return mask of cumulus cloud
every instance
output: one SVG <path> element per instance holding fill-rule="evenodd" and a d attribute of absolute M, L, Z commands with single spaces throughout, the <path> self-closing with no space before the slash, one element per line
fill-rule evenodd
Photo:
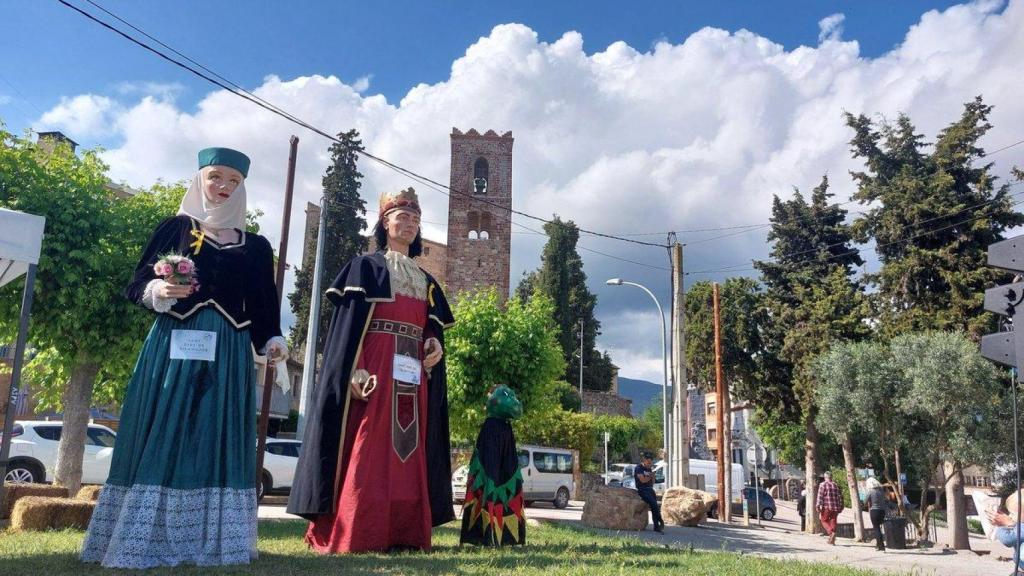
<path fill-rule="evenodd" d="M 70 134 L 83 135 L 87 137 L 102 137 L 113 133 L 116 129 L 117 118 L 125 111 L 121 104 L 109 97 L 90 94 L 85 94 L 69 98 L 62 97 L 60 103 L 42 115 L 37 124 L 41 129 L 57 129 Z"/>
<path fill-rule="evenodd" d="M 843 23 L 845 20 L 845 15 L 841 13 L 836 13 L 819 20 L 819 42 L 823 42 L 831 40 L 839 40 L 843 31 Z"/>
<path fill-rule="evenodd" d="M 770 39 L 742 30 L 701 29 L 680 43 L 661 41 L 645 52 L 618 41 L 595 53 L 584 52 L 582 35 L 571 31 L 553 42 L 541 42 L 533 30 L 517 23 L 497 26 L 452 63 L 450 76 L 441 82 L 415 86 L 397 103 L 370 92 L 369 77 L 347 84 L 326 70 L 320 75 L 284 79 L 269 75 L 255 93 L 331 133 L 357 127 L 369 151 L 440 181 L 448 182 L 451 127 L 514 132 L 514 204 L 517 209 L 546 217 L 556 213 L 586 228 L 664 243 L 664 231 L 733 226 L 767 221 L 773 194 L 789 196 L 795 186 L 808 191 L 828 172 L 838 200 L 845 200 L 854 188 L 847 171 L 859 168 L 848 152 L 849 131 L 841 120 L 844 111 L 893 117 L 901 111 L 911 115 L 921 133 L 932 135 L 959 115 L 962 104 L 979 94 L 996 107 L 991 119 L 995 128 L 983 143 L 991 149 L 1018 140 L 1024 120 L 1019 63 L 1024 53 L 1024 0 L 1005 5 L 986 1 L 925 13 L 893 50 L 877 58 L 862 58 L 856 41 L 842 40 L 842 14 L 822 19 L 820 44 L 787 50 Z M 266 212 L 262 229 L 277 243 L 289 134 L 301 136 L 289 260 L 300 260 L 304 202 L 319 200 L 321 178 L 328 161 L 328 142 L 225 92 L 211 91 L 189 109 L 154 94 L 107 96 L 79 95 L 64 100 L 41 120 L 63 126 L 80 142 L 114 129 L 119 143 L 104 153 L 115 179 L 145 186 L 159 178 L 177 180 L 191 175 L 197 149 L 213 145 L 236 146 L 254 159 L 247 187 L 253 204 Z M 622 276 L 649 286 L 668 307 L 669 291 L 666 250 L 584 236 L 580 245 L 595 252 L 582 252 L 605 332 L 598 342 L 610 350 L 623 375 L 661 381 L 659 325 L 649 298 L 637 290 L 604 286 L 605 278 Z M 697 272 L 765 257 L 764 229 L 704 241 L 724 232 L 684 232 L 686 269 Z M 531 232 L 541 224 L 516 216 L 513 229 L 512 282 L 537 265 L 544 238 Z M 405 177 L 364 159 L 364 197 L 372 207 L 380 192 L 410 185 Z M 418 185 L 425 207 L 425 236 L 444 242 L 448 198 Z M 1006 175 L 1010 162 L 996 156 L 997 172 Z M 596 251 L 645 264 L 631 264 Z"/>

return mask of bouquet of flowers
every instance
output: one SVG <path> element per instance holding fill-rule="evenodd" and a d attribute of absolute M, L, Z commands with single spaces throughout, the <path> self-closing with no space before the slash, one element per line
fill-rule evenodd
<path fill-rule="evenodd" d="M 166 282 L 179 285 L 190 285 L 195 293 L 199 288 L 199 284 L 196 275 L 197 269 L 193 261 L 186 256 L 173 252 L 160 256 L 153 268 L 155 273 L 159 277 L 163 278 Z"/>

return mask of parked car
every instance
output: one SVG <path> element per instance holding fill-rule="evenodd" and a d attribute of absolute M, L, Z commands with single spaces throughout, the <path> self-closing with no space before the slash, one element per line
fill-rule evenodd
<path fill-rule="evenodd" d="M 609 471 L 602 476 L 606 485 L 611 486 L 621 486 L 624 479 L 629 476 L 632 476 L 634 465 L 627 463 L 617 463 L 611 465 Z"/>
<path fill-rule="evenodd" d="M 38 483 L 49 482 L 53 480 L 58 451 L 63 425 L 62 421 L 16 421 L 13 426 L 11 439 L 10 460 L 4 482 L 13 483 Z M 86 435 L 82 469 L 82 484 L 104 484 L 109 473 L 110 463 L 117 434 L 108 427 L 89 423 Z"/>
<path fill-rule="evenodd" d="M 463 503 L 465 500 L 466 486 L 468 471 L 468 465 L 462 465 L 455 470 L 452 477 L 452 484 L 453 500 L 457 503 Z"/>
<path fill-rule="evenodd" d="M 655 476 L 653 489 L 654 489 L 656 496 L 662 496 L 665 490 L 665 462 L 661 460 L 653 464 L 653 471 Z M 636 483 L 634 474 L 635 470 L 635 465 L 629 465 L 628 472 L 624 471 L 624 475 L 621 486 L 627 488 L 636 490 Z"/>
<path fill-rule="evenodd" d="M 258 489 L 258 500 L 262 500 L 267 493 L 277 490 L 290 489 L 292 485 L 302 442 L 295 440 L 267 438 L 265 447 L 263 476 Z"/>
<path fill-rule="evenodd" d="M 518 452 L 519 464 L 523 480 L 524 505 L 529 506 L 538 501 L 549 501 L 557 508 L 566 508 L 575 487 L 573 472 L 573 459 L 571 450 L 534 446 L 521 446 Z M 468 466 L 464 465 L 456 469 L 452 477 L 453 498 L 457 503 L 465 500 Z"/>
<path fill-rule="evenodd" d="M 743 499 L 747 501 L 748 515 L 752 517 L 760 516 L 763 520 L 772 520 L 777 513 L 776 504 L 773 497 L 766 491 L 762 489 L 756 489 L 752 487 L 745 487 L 743 490 Z M 738 513 L 742 515 L 742 504 L 739 505 Z M 758 504 L 760 505 L 760 511 L 757 510 Z M 737 505 L 733 503 L 734 511 Z"/>
<path fill-rule="evenodd" d="M 550 501 L 557 508 L 565 508 L 575 490 L 573 456 L 571 450 L 534 446 L 520 446 L 518 456 L 524 484 L 523 488 L 526 505 L 530 505 L 536 501 Z"/>

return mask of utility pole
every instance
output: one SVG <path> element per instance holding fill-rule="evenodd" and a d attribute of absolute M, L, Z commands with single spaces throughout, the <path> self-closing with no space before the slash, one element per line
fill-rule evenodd
<path fill-rule="evenodd" d="M 583 413 L 583 361 L 584 321 L 581 317 L 579 320 L 579 336 L 580 340 L 579 357 L 579 384 L 580 406 L 580 412 Z"/>
<path fill-rule="evenodd" d="M 689 479 L 689 415 L 686 411 L 688 390 L 685 355 L 685 301 L 682 245 L 676 241 L 671 243 L 672 281 L 673 292 L 672 319 L 672 349 L 674 382 L 673 387 L 672 420 L 672 448 L 673 456 L 671 461 L 673 482 L 674 486 L 686 486 Z"/>
<path fill-rule="evenodd" d="M 287 250 L 290 225 L 290 218 L 294 185 L 297 150 L 299 139 L 293 135 L 290 139 L 290 147 L 287 168 L 283 219 L 281 237 L 279 245 L 275 279 L 278 303 L 282 301 L 285 269 L 287 265 Z M 274 368 L 270 360 L 268 350 L 266 368 L 264 374 L 260 416 L 258 421 L 255 486 L 258 492 L 262 483 L 264 455 L 274 381 Z M 279 362 L 288 362 L 286 357 Z"/>
<path fill-rule="evenodd" d="M 321 288 L 323 271 L 328 200 L 325 192 L 321 201 L 316 241 L 316 248 L 313 267 L 313 273 L 308 321 L 301 394 L 297 427 L 296 438 L 301 442 L 304 438 L 305 424 L 313 398 L 317 367 L 317 349 L 322 299 Z"/>
<path fill-rule="evenodd" d="M 725 409 L 724 394 L 724 387 L 721 359 L 720 313 L 719 298 L 719 285 L 716 281 L 713 285 L 713 311 L 714 333 L 715 366 L 717 405 L 716 415 L 717 419 L 717 464 L 718 472 L 717 476 L 718 490 L 718 516 L 720 521 L 726 521 L 726 516 L 729 504 L 725 496 L 725 445 L 724 440 L 725 426 L 724 413 Z"/>

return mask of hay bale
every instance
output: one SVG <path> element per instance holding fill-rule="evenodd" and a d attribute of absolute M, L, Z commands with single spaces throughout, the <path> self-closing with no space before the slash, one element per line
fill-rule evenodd
<path fill-rule="evenodd" d="M 94 502 L 69 498 L 57 498 L 37 496 L 26 496 L 18 500 L 12 512 L 11 523 L 11 530 L 37 531 L 51 529 L 60 530 L 70 528 L 84 530 L 88 527 L 95 504 Z"/>
<path fill-rule="evenodd" d="M 0 503 L 0 519 L 10 519 L 12 511 L 18 499 L 28 496 L 63 497 L 68 497 L 68 491 L 66 487 L 44 484 L 33 483 L 35 484 L 5 484 L 5 490 L 6 496 L 4 502 Z"/>
<path fill-rule="evenodd" d="M 87 485 L 81 487 L 75 498 L 79 500 L 82 500 L 95 502 L 99 500 L 100 494 L 103 487 L 102 485 Z"/>

